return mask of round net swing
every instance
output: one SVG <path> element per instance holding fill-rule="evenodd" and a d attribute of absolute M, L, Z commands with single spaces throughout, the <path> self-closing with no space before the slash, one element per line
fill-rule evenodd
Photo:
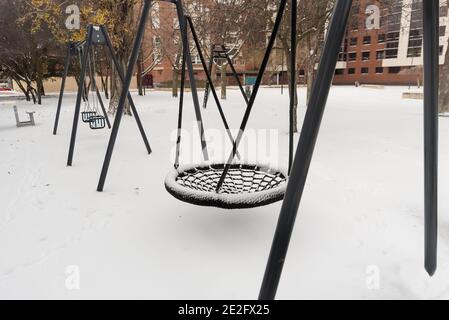
<path fill-rule="evenodd" d="M 216 192 L 217 184 L 223 172 L 225 164 L 214 164 L 210 165 L 187 166 L 173 170 L 166 176 L 165 185 L 167 191 L 176 198 L 182 201 L 197 205 L 218 207 L 228 209 L 247 208 L 251 208 L 265 205 L 282 200 L 285 192 L 287 176 L 283 172 L 268 167 L 249 164 L 232 164 L 224 180 L 219 192 Z"/>
<path fill-rule="evenodd" d="M 188 68 L 191 85 L 191 90 L 203 153 L 203 157 L 206 162 L 209 160 L 206 143 L 204 137 L 203 125 L 195 81 L 195 76 L 189 50 L 185 50 L 182 61 L 181 74 L 181 93 L 179 101 L 178 124 L 178 132 L 176 141 L 175 168 L 166 176 L 165 185 L 167 191 L 176 198 L 182 201 L 196 205 L 217 207 L 227 209 L 240 209 L 257 207 L 273 203 L 283 199 L 287 184 L 287 175 L 282 171 L 266 166 L 246 163 L 240 164 L 232 164 L 235 157 L 240 158 L 238 151 L 238 145 L 241 140 L 268 62 L 271 49 L 268 48 L 257 76 L 250 99 L 245 99 L 246 107 L 239 131 L 235 139 L 231 133 L 229 126 L 209 72 L 191 18 L 187 17 L 188 26 L 184 26 L 182 32 L 186 33 L 189 26 L 204 71 L 206 75 L 208 84 L 227 134 L 233 146 L 232 152 L 226 162 L 212 165 L 207 164 L 178 167 L 179 161 L 182 126 L 183 102 L 186 67 Z M 289 137 L 290 145 L 289 151 L 292 150 L 293 130 L 290 129 Z M 292 159 L 292 153 L 289 152 L 289 165 Z M 292 111 L 293 101 L 290 97 L 290 105 Z M 270 43 L 272 48 L 274 41 L 274 37 Z M 188 47 L 188 43 L 183 43 L 184 47 Z M 292 89 L 294 84 L 292 79 L 291 85 Z"/>

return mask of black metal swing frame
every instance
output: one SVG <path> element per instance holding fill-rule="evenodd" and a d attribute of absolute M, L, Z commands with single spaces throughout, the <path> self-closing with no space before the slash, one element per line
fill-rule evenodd
<path fill-rule="evenodd" d="M 281 275 L 297 213 L 307 176 L 320 126 L 341 46 L 346 30 L 348 17 L 352 4 L 352 0 L 337 0 L 328 29 L 325 42 L 299 140 L 294 160 L 289 162 L 289 178 L 282 206 L 258 299 L 264 300 L 274 299 Z M 423 1 L 424 55 L 424 218 L 425 222 L 424 249 L 424 266 L 429 275 L 433 275 L 437 265 L 437 181 L 438 153 L 437 149 L 438 127 L 438 67 L 439 47 L 438 43 L 439 11 L 439 0 Z M 286 6 L 287 0 L 280 0 L 279 6 L 272 34 L 251 96 L 232 152 L 226 165 L 216 190 L 220 190 L 237 152 L 237 148 L 246 125 L 274 44 Z M 124 84 L 124 92 L 128 91 L 134 66 L 136 62 L 152 0 L 145 0 L 139 25 Z M 97 191 L 102 191 L 121 118 L 116 118 Z M 185 60 L 192 80 L 191 59 L 187 44 L 187 31 L 184 18 L 180 22 L 184 46 L 183 72 L 185 77 Z M 292 4 L 291 15 L 292 48 L 296 48 L 296 20 L 297 0 L 290 0 Z M 171 0 L 177 5 L 178 17 L 184 17 L 181 0 Z M 192 81 L 192 91 L 196 113 L 198 117 L 198 98 Z M 205 159 L 207 154 L 202 128 L 202 122 L 200 122 L 200 135 Z M 122 93 L 119 105 L 119 112 L 123 107 L 126 95 Z M 296 50 L 291 50 L 292 66 L 295 67 L 295 59 Z M 289 151 L 291 156 L 293 150 L 292 145 Z M 293 86 L 289 94 L 293 96 Z"/>
<path fill-rule="evenodd" d="M 178 162 L 179 156 L 179 150 L 181 135 L 181 127 L 184 95 L 186 71 L 187 66 L 189 76 L 195 115 L 197 121 L 203 157 L 205 161 L 209 160 L 206 141 L 204 135 L 204 128 L 194 71 L 191 55 L 189 48 L 188 31 L 189 17 L 185 16 L 183 6 L 182 0 L 163 0 L 175 4 L 183 46 L 182 54 L 181 91 L 179 102 L 178 133 L 175 167 Z M 143 40 L 143 36 L 150 9 L 152 4 L 152 0 L 145 0 L 137 30 L 135 39 L 129 61 L 122 92 L 117 109 L 118 116 L 120 115 L 123 109 L 126 96 L 125 92 L 129 89 L 134 67 L 137 62 L 139 50 Z M 115 143 L 120 125 L 121 117 L 116 117 L 112 129 L 108 146 L 103 164 L 97 189 L 97 191 L 103 191 Z M 234 141 L 228 124 L 217 95 L 213 89 L 214 98 L 228 136 L 234 146 Z M 197 44 L 202 62 L 203 68 L 207 70 L 206 64 L 204 58 L 200 49 L 197 37 L 193 35 Z M 213 85 L 208 72 L 206 72 L 209 78 L 208 82 L 212 89 Z"/>
<path fill-rule="evenodd" d="M 107 48 L 111 59 L 116 69 L 121 82 L 125 84 L 123 71 L 115 54 L 112 43 L 104 25 L 96 26 L 89 24 L 87 28 L 86 37 L 85 41 L 76 43 L 72 42 L 68 44 L 66 61 L 62 80 L 55 121 L 53 134 L 56 134 L 59 121 L 60 113 L 65 86 L 66 79 L 68 74 L 71 59 L 77 50 L 81 50 L 82 55 L 81 62 L 81 70 L 79 83 L 83 85 L 79 85 L 77 94 L 68 155 L 67 166 L 71 166 L 73 162 L 74 151 L 77 133 L 78 122 L 80 115 L 81 102 L 85 89 L 84 84 L 89 60 L 89 53 L 92 47 L 101 45 Z M 132 112 L 145 146 L 147 153 L 151 154 L 152 151 L 146 134 L 133 100 L 129 91 L 129 82 L 125 92 L 122 108 L 117 110 L 114 124 L 122 118 L 124 102 L 128 99 Z M 92 115 L 88 117 L 84 116 L 89 123 L 91 129 L 98 129 L 104 126 L 105 121 L 110 129 L 111 127 L 108 117 L 97 88 L 96 84 L 94 83 L 104 116 Z M 91 81 L 96 81 L 94 76 Z"/>
<path fill-rule="evenodd" d="M 316 77 L 312 90 L 289 179 L 263 279 L 258 299 L 265 300 L 274 299 L 276 294 L 301 198 L 303 192 L 321 121 L 332 82 L 333 76 L 342 42 L 346 31 L 347 22 L 353 0 L 337 0 L 329 26 Z M 437 147 L 438 135 L 438 70 L 439 48 L 439 0 L 427 0 L 422 2 L 423 6 L 424 72 L 424 225 L 424 267 L 431 277 L 437 269 L 437 181 L 438 151 Z M 281 0 L 276 24 L 278 24 L 287 0 Z"/>
<path fill-rule="evenodd" d="M 53 135 L 56 135 L 57 133 L 59 123 L 60 113 L 62 105 L 65 88 L 66 79 L 70 70 L 70 66 L 73 58 L 77 56 L 81 56 L 80 61 L 80 66 L 82 70 L 82 58 L 86 40 L 83 41 L 75 42 L 71 41 L 67 44 L 67 48 L 65 61 L 65 65 L 62 78 L 57 108 L 53 129 Z M 96 95 L 101 107 L 103 114 L 105 118 L 105 121 L 109 128 L 111 127 L 103 101 L 103 100 L 94 79 L 93 78 L 94 84 Z M 92 111 L 85 111 L 81 113 L 82 121 L 89 124 L 89 118 L 96 115 L 96 112 Z M 84 100 L 88 100 L 89 97 L 86 95 L 87 91 L 87 87 L 84 78 L 81 84 L 82 91 L 81 94 L 81 98 Z M 92 57 L 88 57 L 88 59 L 86 63 L 90 63 L 89 59 Z"/>
<path fill-rule="evenodd" d="M 242 83 L 239 77 L 232 60 L 229 55 L 228 50 L 224 44 L 213 44 L 211 47 L 211 51 L 210 55 L 209 62 L 207 69 L 203 66 L 205 72 L 211 74 L 213 66 L 214 59 L 221 59 L 226 60 L 231 69 L 232 74 L 236 81 L 238 85 L 240 91 L 247 105 L 249 101 Z M 203 105 L 204 110 L 207 106 L 210 90 L 210 86 L 209 81 L 206 84 Z M 194 30 L 194 26 L 190 18 L 189 22 L 191 29 Z"/>

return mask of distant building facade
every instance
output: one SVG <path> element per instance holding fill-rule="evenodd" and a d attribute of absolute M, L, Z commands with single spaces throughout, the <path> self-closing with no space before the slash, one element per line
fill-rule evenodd
<path fill-rule="evenodd" d="M 349 84 L 360 83 L 389 85 L 388 84 L 414 85 L 422 83 L 422 67 L 423 63 L 422 50 L 423 41 L 422 18 L 422 0 L 395 0 L 386 7 L 381 7 L 377 1 L 360 0 L 354 4 L 345 39 L 343 44 L 335 74 L 334 84 Z M 443 64 L 448 42 L 449 30 L 448 7 L 442 4 L 440 8 L 440 64 Z"/>
<path fill-rule="evenodd" d="M 334 78 L 334 84 L 348 84 L 413 85 L 420 85 L 422 81 L 422 67 L 423 63 L 422 50 L 423 41 L 422 36 L 422 0 L 396 0 L 388 1 L 388 5 L 383 6 L 377 1 L 359 0 L 354 2 L 345 37 L 339 56 Z M 142 69 L 147 71 L 143 81 L 158 86 L 170 87 L 173 79 L 174 61 L 175 52 L 170 52 L 174 59 L 168 59 L 161 42 L 167 42 L 167 37 L 174 37 L 170 41 L 177 41 L 175 34 L 180 33 L 176 30 L 177 26 L 176 13 L 172 4 L 165 2 L 158 2 L 153 8 L 144 43 L 142 58 Z M 271 63 L 264 78 L 264 84 L 287 84 L 287 69 L 286 62 L 281 63 L 282 51 L 273 49 Z M 243 83 L 247 77 L 254 77 L 257 73 L 259 65 L 264 49 L 260 48 L 250 56 L 258 57 L 251 61 L 245 61 L 241 55 L 237 55 L 234 60 L 235 66 Z M 449 37 L 449 27 L 448 8 L 445 1 L 441 1 L 440 12 L 440 64 L 443 64 Z M 202 85 L 206 78 L 201 66 L 198 54 L 192 49 L 192 56 L 196 78 Z M 305 77 L 305 72 L 302 68 L 298 68 L 298 83 L 304 83 Z M 236 85 L 229 69 L 227 75 L 227 81 L 229 85 Z M 167 26 L 167 22 L 174 21 Z"/>

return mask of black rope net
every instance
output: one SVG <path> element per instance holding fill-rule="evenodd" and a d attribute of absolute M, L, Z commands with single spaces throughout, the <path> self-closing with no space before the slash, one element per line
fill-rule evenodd
<path fill-rule="evenodd" d="M 258 192 L 274 188 L 286 181 L 286 177 L 282 173 L 274 171 L 270 169 L 247 165 L 232 165 L 225 179 L 220 192 L 227 194 L 238 194 Z M 213 165 L 206 167 L 196 167 L 179 174 L 176 180 L 179 184 L 187 188 L 201 191 L 214 192 L 218 182 L 223 172 L 224 165 Z"/>
<path fill-rule="evenodd" d="M 265 167 L 256 165 L 244 164 L 232 164 L 227 174 L 219 193 L 216 192 L 216 187 L 225 166 L 224 164 L 209 165 L 189 167 L 182 170 L 176 170 L 167 176 L 166 183 L 167 190 L 174 196 L 183 201 L 199 205 L 211 206 L 215 206 L 223 208 L 247 208 L 260 206 L 281 200 L 285 191 L 285 187 L 287 179 L 286 175 L 280 171 Z"/>

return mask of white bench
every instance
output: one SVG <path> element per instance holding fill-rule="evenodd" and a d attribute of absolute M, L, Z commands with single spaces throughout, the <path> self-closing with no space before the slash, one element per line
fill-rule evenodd
<path fill-rule="evenodd" d="M 18 127 L 27 126 L 35 126 L 34 115 L 35 112 L 25 112 L 28 114 L 29 118 L 29 120 L 27 121 L 20 121 L 18 113 L 17 107 L 18 106 L 14 105 L 14 110 L 16 122 L 16 126 Z"/>

